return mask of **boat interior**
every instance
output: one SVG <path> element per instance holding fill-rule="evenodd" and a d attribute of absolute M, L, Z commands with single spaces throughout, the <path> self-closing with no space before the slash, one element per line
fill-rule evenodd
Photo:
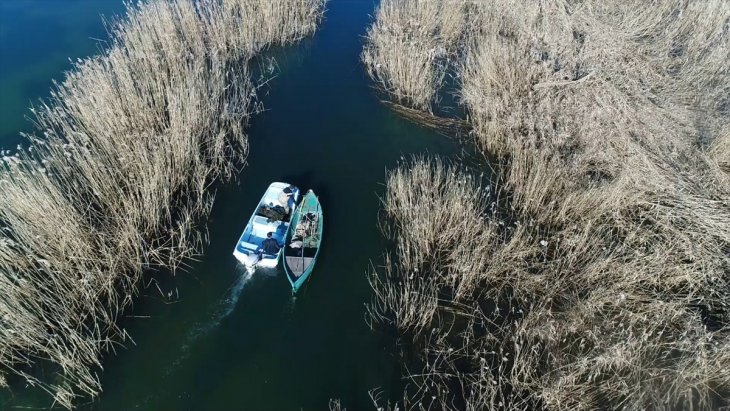
<path fill-rule="evenodd" d="M 296 280 L 298 278 L 302 276 L 309 266 L 315 259 L 311 257 L 286 256 L 286 263 L 289 267 L 289 275 L 292 276 L 292 280 Z"/>
<path fill-rule="evenodd" d="M 272 237 L 280 244 L 284 243 L 286 235 L 293 213 L 294 206 L 299 196 L 299 188 L 283 183 L 272 183 L 260 201 L 253 216 L 245 228 L 234 250 L 234 255 L 241 261 L 245 263 L 245 259 L 256 255 L 257 251 L 267 237 L 267 233 L 272 233 Z M 270 259 L 278 259 L 279 253 L 273 254 L 264 254 L 259 258 Z"/>
<path fill-rule="evenodd" d="M 244 248 L 255 249 L 260 246 L 263 241 L 267 237 L 267 233 L 272 232 L 272 237 L 282 244 L 289 224 L 282 221 L 278 221 L 273 223 L 268 222 L 268 218 L 265 216 L 256 215 L 253 220 L 251 225 L 245 230 L 240 243 L 239 246 Z"/>

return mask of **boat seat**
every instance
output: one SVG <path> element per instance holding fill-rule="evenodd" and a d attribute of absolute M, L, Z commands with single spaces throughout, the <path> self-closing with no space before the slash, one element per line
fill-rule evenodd
<path fill-rule="evenodd" d="M 240 247 L 251 250 L 255 250 L 259 247 L 256 244 L 250 243 L 249 242 L 241 241 L 239 244 Z"/>
<path fill-rule="evenodd" d="M 268 223 L 266 217 L 260 216 L 256 216 L 253 223 L 252 228 L 252 233 L 253 237 L 266 238 L 268 232 L 276 232 L 279 225 L 273 225 Z"/>

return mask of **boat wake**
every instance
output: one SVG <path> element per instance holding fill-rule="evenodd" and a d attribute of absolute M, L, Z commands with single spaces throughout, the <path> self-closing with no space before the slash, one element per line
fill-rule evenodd
<path fill-rule="evenodd" d="M 194 324 L 184 338 L 183 343 L 180 348 L 180 354 L 176 360 L 170 365 L 165 373 L 165 377 L 169 375 L 179 367 L 190 355 L 191 349 L 200 338 L 208 334 L 219 326 L 222 321 L 232 313 L 235 308 L 243 290 L 253 277 L 254 272 L 239 267 L 236 279 L 226 292 L 225 296 L 222 298 L 211 308 L 210 313 L 206 320 L 199 321 Z"/>

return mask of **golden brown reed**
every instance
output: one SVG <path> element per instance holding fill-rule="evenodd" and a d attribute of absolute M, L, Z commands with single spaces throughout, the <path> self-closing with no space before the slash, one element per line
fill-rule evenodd
<path fill-rule="evenodd" d="M 212 197 L 207 189 L 218 177 L 230 177 L 236 164 L 241 164 L 247 155 L 247 141 L 243 129 L 252 110 L 256 91 L 246 69 L 249 59 L 268 45 L 291 43 L 313 32 L 323 13 L 324 0 L 223 0 L 219 1 L 151 0 L 128 6 L 126 19 L 110 22 L 110 47 L 102 55 L 77 61 L 62 83 L 56 84 L 49 100 L 33 110 L 37 133 L 27 136 L 30 145 L 11 156 L 4 152 L 0 168 L 0 385 L 7 383 L 4 373 L 13 373 L 49 392 L 56 402 L 69 409 L 78 395 L 96 396 L 101 389 L 97 372 L 101 368 L 100 357 L 128 336 L 116 324 L 119 313 L 131 303 L 145 268 L 158 267 L 176 268 L 185 258 L 194 256 L 203 237 L 195 229 L 196 222 L 211 209 Z M 31 367 L 39 362 L 56 367 L 58 377 L 52 382 L 38 380 Z"/>
<path fill-rule="evenodd" d="M 377 296 L 371 308 L 373 320 L 394 323 L 421 354 L 423 370 L 412 371 L 415 392 L 431 409 L 595 409 L 601 407 L 624 409 L 708 409 L 727 404 L 730 394 L 730 236 L 729 124 L 730 66 L 730 4 L 721 1 L 613 2 L 521 2 L 506 0 L 458 5 L 465 12 L 462 43 L 468 46 L 452 53 L 447 63 L 432 64 L 435 73 L 452 63 L 459 75 L 462 102 L 468 111 L 476 145 L 501 161 L 499 187 L 503 195 L 492 199 L 496 212 L 469 196 L 437 189 L 449 181 L 469 179 L 468 172 L 449 178 L 440 165 L 422 159 L 389 174 L 385 205 L 397 251 L 371 279 Z M 412 255 L 410 230 L 422 231 L 421 243 L 444 244 L 447 250 L 472 250 L 465 259 L 476 264 L 463 274 L 469 292 L 459 292 L 459 280 L 450 280 L 455 265 L 449 252 L 433 254 L 425 270 Z M 411 33 L 410 28 L 390 15 L 420 16 L 414 1 L 383 1 L 383 11 L 390 7 L 414 9 L 379 14 L 375 27 L 388 27 L 391 32 Z M 442 222 L 481 214 L 488 216 L 458 245 L 443 241 L 451 227 Z M 423 110 L 434 101 L 438 85 L 427 93 L 411 91 L 408 83 L 420 73 L 401 70 L 407 81 L 385 79 L 387 85 L 402 88 L 401 94 L 430 96 L 409 104 Z M 419 213 L 400 199 L 452 205 Z M 367 47 L 389 47 L 373 30 Z M 414 43 L 429 44 L 434 35 L 422 34 Z M 390 62 L 364 59 L 367 65 L 389 66 Z M 417 227 L 443 227 L 436 235 Z M 438 17 L 420 26 L 439 25 Z M 408 59 L 406 47 L 399 59 Z"/>
<path fill-rule="evenodd" d="M 382 2 L 377 9 L 375 22 L 368 30 L 362 58 L 370 75 L 389 96 L 393 100 L 400 104 L 423 110 L 430 110 L 432 101 L 437 98 L 437 91 L 443 83 L 449 56 L 455 52 L 461 39 L 465 25 L 465 11 L 468 1 L 460 0 L 448 2 L 425 0 L 397 0 Z"/>

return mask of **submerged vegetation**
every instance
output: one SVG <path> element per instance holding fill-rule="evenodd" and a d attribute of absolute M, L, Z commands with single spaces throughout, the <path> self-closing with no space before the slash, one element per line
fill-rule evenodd
<path fill-rule="evenodd" d="M 203 238 L 195 229 L 195 223 L 211 209 L 212 197 L 207 189 L 215 179 L 229 177 L 247 155 L 247 140 L 243 130 L 250 114 L 256 109 L 255 89 L 246 67 L 253 55 L 272 44 L 288 44 L 312 33 L 323 14 L 324 0 L 204 0 L 147 0 L 128 6 L 126 19 L 110 22 L 110 46 L 102 55 L 77 61 L 64 80 L 55 86 L 50 99 L 32 110 L 37 132 L 27 136 L 29 146 L 13 155 L 3 151 L 0 170 L 0 387 L 18 376 L 50 393 L 58 404 L 71 408 L 77 395 L 96 396 L 101 389 L 97 371 L 101 368 L 100 357 L 128 336 L 116 323 L 120 312 L 131 303 L 146 268 L 155 267 L 175 268 L 187 257 L 194 255 Z M 54 381 L 39 380 L 33 371 L 33 365 L 40 363 L 53 367 Z"/>
<path fill-rule="evenodd" d="M 410 388 L 403 399 L 404 409 L 710 409 L 730 405 L 730 65 L 730 3 L 723 1 L 609 2 L 597 1 L 460 1 L 382 0 L 362 56 L 371 76 L 395 103 L 428 112 L 437 104 L 445 76 L 456 77 L 459 98 L 468 114 L 474 144 L 486 155 L 499 160 L 498 175 L 486 186 L 469 170 L 422 157 L 389 173 L 385 198 L 384 232 L 396 245 L 383 266 L 369 277 L 376 296 L 369 310 L 373 324 L 389 324 L 398 329 L 418 365 L 409 365 Z"/>

